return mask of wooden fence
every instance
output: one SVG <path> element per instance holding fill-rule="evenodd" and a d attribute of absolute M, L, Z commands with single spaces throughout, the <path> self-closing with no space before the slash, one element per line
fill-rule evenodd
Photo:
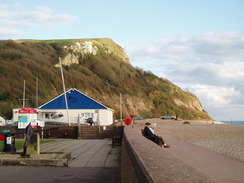
<path fill-rule="evenodd" d="M 34 129 L 34 131 L 45 130 L 42 132 L 35 132 L 40 134 L 40 136 L 46 139 L 63 138 L 77 139 L 84 138 L 88 139 L 93 138 L 111 138 L 114 136 L 112 135 L 122 134 L 123 132 L 123 126 L 116 126 L 113 125 L 109 126 L 60 126 L 47 126 L 43 128 L 39 127 L 36 129 Z M 0 129 L 5 130 L 9 130 L 16 133 L 15 137 L 18 138 L 24 138 L 24 129 L 20 129 L 19 130 L 17 126 L 1 126 Z M 54 127 L 58 127 L 58 129 L 48 130 L 46 129 L 52 128 L 56 128 Z"/>

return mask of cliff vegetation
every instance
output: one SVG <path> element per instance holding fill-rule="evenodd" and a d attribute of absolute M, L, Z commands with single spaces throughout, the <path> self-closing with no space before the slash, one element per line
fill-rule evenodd
<path fill-rule="evenodd" d="M 125 50 L 110 39 L 106 38 L 99 39 L 56 40 L 19 40 L 15 41 L 11 40 L 0 40 L 0 115 L 7 119 L 12 119 L 12 108 L 22 107 L 23 84 L 26 80 L 26 106 L 31 107 L 40 106 L 63 92 L 61 77 L 58 58 L 62 57 L 66 89 L 74 87 L 98 101 L 115 110 L 115 118 L 119 118 L 120 100 L 120 94 L 122 94 L 123 102 L 123 117 L 134 116 L 147 118 L 150 117 L 159 117 L 165 114 L 170 114 L 177 115 L 182 119 L 199 119 L 210 120 L 211 118 L 208 114 L 202 107 L 200 102 L 194 94 L 186 92 L 166 79 L 160 78 L 152 73 L 139 68 L 134 68 L 130 63 L 129 58 Z M 38 80 L 38 104 L 36 100 L 36 77 Z"/>

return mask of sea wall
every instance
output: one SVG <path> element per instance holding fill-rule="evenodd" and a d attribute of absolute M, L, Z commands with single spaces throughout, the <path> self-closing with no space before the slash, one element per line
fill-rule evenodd
<path fill-rule="evenodd" d="M 178 159 L 167 151 L 168 150 L 159 146 L 145 138 L 140 133 L 129 126 L 124 127 L 124 132 L 122 144 L 121 157 L 121 175 L 122 183 L 156 183 L 169 182 L 173 183 L 178 182 L 180 183 L 185 182 L 191 183 L 200 182 L 212 182 L 209 178 L 200 172 Z"/>

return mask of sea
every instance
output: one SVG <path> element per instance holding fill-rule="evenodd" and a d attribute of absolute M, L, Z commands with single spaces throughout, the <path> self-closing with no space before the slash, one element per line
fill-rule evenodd
<path fill-rule="evenodd" d="M 227 124 L 229 124 L 242 125 L 244 125 L 244 121 L 219 121 Z"/>

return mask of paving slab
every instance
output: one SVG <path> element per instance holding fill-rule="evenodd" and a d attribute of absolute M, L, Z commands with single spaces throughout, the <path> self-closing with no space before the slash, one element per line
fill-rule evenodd
<path fill-rule="evenodd" d="M 225 155 L 208 150 L 198 146 L 187 143 L 176 138 L 168 135 L 163 135 L 164 140 L 169 144 L 170 144 L 170 148 L 161 149 L 168 152 L 174 155 L 179 159 L 183 161 L 187 164 L 193 167 L 207 175 L 222 183 L 244 183 L 244 162 L 240 160 L 234 159 Z"/>
<path fill-rule="evenodd" d="M 73 183 L 119 183 L 119 176 L 120 172 L 119 163 L 120 146 L 112 147 L 112 143 L 111 139 L 83 139 L 79 140 L 65 139 L 59 139 L 51 143 L 41 144 L 41 152 L 55 152 L 59 151 L 66 152 L 71 152 L 71 160 L 69 163 L 69 167 L 30 167 L 8 166 L 0 166 L 0 182 L 17 183 L 68 183 L 66 182 Z"/>
<path fill-rule="evenodd" d="M 119 183 L 119 170 L 116 168 L 107 168 L 87 167 L 83 168 L 81 167 L 77 168 L 73 167 L 67 167 L 63 168 L 59 167 L 13 167 L 9 166 L 5 167 L 1 166 L 0 169 L 0 178 L 1 176 L 0 182 L 3 183 Z"/>
<path fill-rule="evenodd" d="M 48 143 L 44 144 L 41 145 L 41 152 L 55 152 L 59 151 L 66 152 L 71 152 L 71 160 L 69 163 L 69 167 L 118 167 L 119 162 L 120 146 L 118 146 L 112 147 L 112 143 L 110 139 L 82 139 L 76 140 L 78 139 L 72 140 L 74 139 L 61 139 L 63 140 L 58 140 L 52 143 Z"/>

